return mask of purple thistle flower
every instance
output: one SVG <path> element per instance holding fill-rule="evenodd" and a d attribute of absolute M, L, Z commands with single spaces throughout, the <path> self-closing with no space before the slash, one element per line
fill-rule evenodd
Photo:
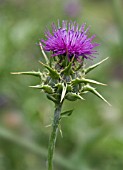
<path fill-rule="evenodd" d="M 100 44 L 94 43 L 92 41 L 95 37 L 95 35 L 94 35 L 89 38 L 87 34 L 90 28 L 89 26 L 85 31 L 85 24 L 81 24 L 83 25 L 79 28 L 78 24 L 75 23 L 77 22 L 71 22 L 67 23 L 67 21 L 62 21 L 62 27 L 60 27 L 59 21 L 58 24 L 58 28 L 53 22 L 52 27 L 52 35 L 48 29 L 45 34 L 47 40 L 41 40 L 42 44 L 43 42 L 43 47 L 45 51 L 51 51 L 53 52 L 52 56 L 67 56 L 69 61 L 73 56 L 79 61 L 81 61 L 81 57 L 83 58 L 90 59 L 95 58 L 95 55 L 93 55 L 97 53 L 97 51 L 93 49 Z"/>

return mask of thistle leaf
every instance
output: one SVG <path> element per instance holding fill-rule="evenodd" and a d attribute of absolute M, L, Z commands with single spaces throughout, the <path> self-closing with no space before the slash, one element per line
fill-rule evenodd
<path fill-rule="evenodd" d="M 105 102 L 110 106 L 112 105 L 100 94 L 100 93 L 96 91 L 96 89 L 88 85 L 83 89 L 86 91 L 90 91 L 91 92 L 101 99 Z"/>
<path fill-rule="evenodd" d="M 103 60 L 91 66 L 86 69 L 85 70 L 85 74 L 89 73 L 91 71 L 101 64 L 109 58 L 108 56 L 107 58 L 103 59 Z"/>
<path fill-rule="evenodd" d="M 62 85 L 62 91 L 60 103 L 62 102 L 65 96 L 67 88 L 67 83 L 66 86 L 63 82 Z"/>
<path fill-rule="evenodd" d="M 61 113 L 61 117 L 66 117 L 71 115 L 73 111 L 73 109 L 71 110 L 69 110 Z"/>
<path fill-rule="evenodd" d="M 106 86 L 106 84 L 101 83 L 94 80 L 82 78 L 83 79 L 78 79 L 78 78 L 74 80 L 73 79 L 72 84 L 75 85 L 82 83 L 93 83 L 94 84 Z"/>
<path fill-rule="evenodd" d="M 27 72 L 13 72 L 10 74 L 21 75 L 30 75 L 40 77 L 42 76 L 42 74 L 39 70 L 38 72 L 33 71 L 29 71 Z"/>
<path fill-rule="evenodd" d="M 59 79 L 60 77 L 59 73 L 55 70 L 49 66 L 45 64 L 40 61 L 38 62 L 41 64 L 46 68 L 47 68 L 50 73 L 50 75 L 52 78 Z"/>
<path fill-rule="evenodd" d="M 42 89 L 47 93 L 52 94 L 53 93 L 53 89 L 48 85 L 42 85 L 44 86 L 40 85 L 35 85 L 37 86 L 29 86 L 29 87 L 38 89 Z"/>
<path fill-rule="evenodd" d="M 41 50 L 46 62 L 46 64 L 49 64 L 49 61 L 43 49 L 41 42 L 39 42 L 39 47 L 40 45 Z"/>

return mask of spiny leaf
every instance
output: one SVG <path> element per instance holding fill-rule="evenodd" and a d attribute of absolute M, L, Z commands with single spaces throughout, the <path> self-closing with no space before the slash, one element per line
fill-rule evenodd
<path fill-rule="evenodd" d="M 37 86 L 28 86 L 30 87 L 38 89 L 42 89 L 47 93 L 52 94 L 53 93 L 53 89 L 48 85 L 42 85 L 44 86 L 40 85 L 35 85 Z"/>
<path fill-rule="evenodd" d="M 88 85 L 84 87 L 85 92 L 86 91 L 90 91 L 91 92 L 101 99 L 105 102 L 110 106 L 112 105 L 100 94 L 100 93 L 96 91 L 96 89 Z"/>
<path fill-rule="evenodd" d="M 50 74 L 51 77 L 56 79 L 60 78 L 60 76 L 58 72 L 49 66 L 45 64 L 40 61 L 38 62 L 43 65 L 43 66 L 49 70 Z"/>
<path fill-rule="evenodd" d="M 83 79 L 78 79 L 78 78 L 72 81 L 73 86 L 74 85 L 76 85 L 80 83 L 93 83 L 94 84 L 106 86 L 106 84 L 101 83 L 94 80 L 82 78 Z"/>
<path fill-rule="evenodd" d="M 39 47 L 40 45 L 41 50 L 46 62 L 46 64 L 49 64 L 49 61 L 43 49 L 41 42 L 39 42 Z"/>
<path fill-rule="evenodd" d="M 73 109 L 71 110 L 69 110 L 61 113 L 61 117 L 66 117 L 71 115 L 73 111 Z"/>
<path fill-rule="evenodd" d="M 62 102 L 65 96 L 67 88 L 67 83 L 66 86 L 63 82 L 62 85 L 62 91 L 60 103 Z"/>
<path fill-rule="evenodd" d="M 89 73 L 89 72 L 101 64 L 109 58 L 108 56 L 107 58 L 106 58 L 103 60 L 91 66 L 86 69 L 85 70 L 85 74 Z"/>
<path fill-rule="evenodd" d="M 67 100 L 74 101 L 78 99 L 84 100 L 84 98 L 83 98 L 78 94 L 70 92 L 68 92 L 65 97 Z"/>
<path fill-rule="evenodd" d="M 21 75 L 30 75 L 40 77 L 42 76 L 42 74 L 39 70 L 38 72 L 34 71 L 29 71 L 27 72 L 13 72 L 10 74 Z"/>

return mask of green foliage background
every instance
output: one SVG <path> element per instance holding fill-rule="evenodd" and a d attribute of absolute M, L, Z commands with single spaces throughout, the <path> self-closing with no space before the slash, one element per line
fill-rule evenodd
<path fill-rule="evenodd" d="M 123 52 L 123 14 L 122 10 L 123 4 L 123 0 L 81 0 L 75 1 L 69 0 L 65 1 L 55 0 L 41 0 L 37 1 L 33 0 L 0 0 L 0 170 L 46 170 L 46 160 L 48 143 L 51 127 L 46 128 L 51 122 L 54 109 L 53 103 L 47 99 L 45 95 L 37 90 L 31 89 L 27 86 L 39 84 L 38 79 L 24 76 L 13 76 L 9 72 L 20 71 L 25 71 L 42 69 L 38 61 L 43 58 L 39 47 L 35 45 L 40 39 L 44 37 L 44 33 L 46 26 L 50 26 L 52 22 L 57 23 L 57 20 L 76 20 L 80 25 L 84 22 L 91 26 L 91 33 L 97 33 L 96 41 L 102 44 L 98 48 L 99 54 L 94 61 L 88 61 L 88 65 L 110 56 L 109 60 L 90 74 L 90 77 L 108 84 L 109 86 L 98 89 L 103 95 L 112 105 L 112 107 L 108 106 L 99 99 L 91 94 L 85 96 L 86 101 L 69 102 L 65 102 L 63 110 L 74 108 L 74 111 L 71 117 L 62 120 L 61 125 L 63 133 L 63 139 L 59 133 L 57 142 L 54 163 L 55 169 L 64 170 L 123 170 L 123 103 Z"/>

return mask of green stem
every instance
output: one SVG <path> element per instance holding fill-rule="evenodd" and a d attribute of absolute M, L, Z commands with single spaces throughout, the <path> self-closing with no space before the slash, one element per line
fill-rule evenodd
<path fill-rule="evenodd" d="M 61 110 L 62 104 L 63 103 L 59 103 L 58 105 L 57 103 L 54 114 L 54 118 L 52 126 L 52 130 L 49 142 L 48 153 L 48 170 L 52 170 L 53 168 L 53 155 L 55 147 L 55 146 L 57 135 L 59 123 Z"/>

